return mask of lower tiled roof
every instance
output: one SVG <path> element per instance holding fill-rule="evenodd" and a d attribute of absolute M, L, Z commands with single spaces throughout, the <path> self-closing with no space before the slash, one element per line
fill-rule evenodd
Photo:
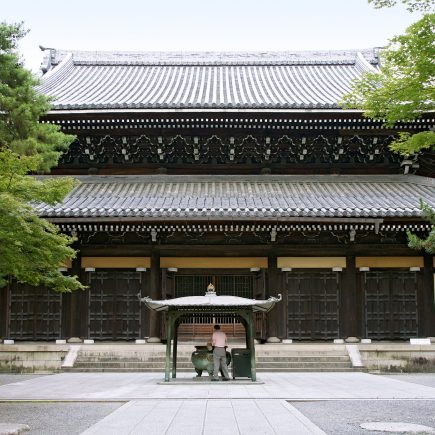
<path fill-rule="evenodd" d="M 360 176 L 334 175 L 294 176 L 289 175 L 227 176 L 143 176 L 78 176 L 81 184 L 68 195 L 62 204 L 51 206 L 44 204 L 35 205 L 39 214 L 44 217 L 96 219 L 101 217 L 138 218 L 138 220 L 207 219 L 218 221 L 227 219 L 256 220 L 292 217 L 411 217 L 420 215 L 419 202 L 420 198 L 435 208 L 435 179 L 409 175 Z"/>

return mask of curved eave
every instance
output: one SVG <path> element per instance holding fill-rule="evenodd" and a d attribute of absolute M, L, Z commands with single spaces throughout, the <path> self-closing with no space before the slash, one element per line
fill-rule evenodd
<path fill-rule="evenodd" d="M 338 107 L 332 108 L 300 108 L 296 109 L 282 108 L 205 108 L 143 108 L 139 109 L 129 108 L 118 109 L 120 108 L 102 109 L 53 109 L 48 112 L 48 115 L 78 115 L 101 114 L 140 114 L 151 113 L 155 114 L 180 113 L 282 113 L 331 113 L 344 114 L 342 113 L 362 114 L 362 110 L 350 109 L 345 110 Z"/>
<path fill-rule="evenodd" d="M 212 312 L 216 310 L 220 311 L 235 312 L 239 310 L 252 310 L 252 312 L 268 312 L 274 307 L 275 303 L 281 301 L 282 297 L 278 294 L 278 298 L 271 297 L 267 300 L 259 300 L 230 296 L 196 296 L 186 297 L 164 300 L 154 300 L 148 297 L 141 298 L 140 301 L 146 305 L 149 309 L 160 312 L 172 310 L 180 311 L 205 312 Z"/>

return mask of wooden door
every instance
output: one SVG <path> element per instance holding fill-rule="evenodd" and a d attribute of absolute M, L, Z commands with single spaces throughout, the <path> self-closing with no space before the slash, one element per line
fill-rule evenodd
<path fill-rule="evenodd" d="M 287 337 L 292 339 L 301 340 L 331 340 L 339 337 L 339 314 L 340 272 L 324 271 L 319 272 L 309 271 L 303 271 L 301 272 L 288 272 L 284 282 L 286 283 L 287 305 Z"/>
<path fill-rule="evenodd" d="M 418 318 L 417 291 L 418 277 L 417 273 L 404 270 L 380 270 L 366 272 L 362 273 L 363 283 L 365 317 L 364 315 L 366 337 L 376 340 L 407 340 L 418 335 Z"/>
<path fill-rule="evenodd" d="M 42 287 L 34 287 L 29 285 L 13 282 L 9 287 L 9 310 L 8 323 L 9 337 L 16 340 L 35 340 L 50 341 L 61 338 L 62 306 L 62 295 L 53 290 Z"/>
<path fill-rule="evenodd" d="M 89 338 L 100 340 L 132 340 L 140 337 L 141 315 L 145 310 L 141 310 L 140 303 L 137 296 L 141 292 L 140 272 L 133 271 L 122 269 L 102 269 L 91 273 L 90 279 L 89 298 L 88 304 L 89 314 L 88 334 Z"/>

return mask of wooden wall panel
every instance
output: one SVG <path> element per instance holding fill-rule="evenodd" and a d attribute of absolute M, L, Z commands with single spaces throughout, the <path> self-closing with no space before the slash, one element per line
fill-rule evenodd
<path fill-rule="evenodd" d="M 264 268 L 268 268 L 268 261 L 267 257 L 162 257 L 160 260 L 160 264 L 162 268 L 176 267 L 177 268 L 250 268 L 255 267 Z"/>
<path fill-rule="evenodd" d="M 90 267 L 99 268 L 135 268 L 140 267 L 149 268 L 151 264 L 150 257 L 82 257 L 81 262 L 82 268 Z"/>
<path fill-rule="evenodd" d="M 280 268 L 328 268 L 339 267 L 346 268 L 346 257 L 278 257 L 277 262 L 277 267 Z"/>
<path fill-rule="evenodd" d="M 424 263 L 423 257 L 356 257 L 356 267 L 388 268 L 400 268 L 419 267 L 423 267 Z"/>

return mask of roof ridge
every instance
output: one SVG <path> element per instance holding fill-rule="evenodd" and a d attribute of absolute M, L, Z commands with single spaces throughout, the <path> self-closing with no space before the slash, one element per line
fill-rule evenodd
<path fill-rule="evenodd" d="M 48 59 L 51 65 L 58 65 L 66 55 L 71 54 L 75 64 L 94 65 L 235 65 L 300 64 L 331 64 L 355 63 L 359 52 L 369 63 L 375 64 L 377 60 L 373 49 L 322 50 L 280 51 L 103 51 L 48 49 L 50 54 L 45 59 L 46 63 Z"/>

